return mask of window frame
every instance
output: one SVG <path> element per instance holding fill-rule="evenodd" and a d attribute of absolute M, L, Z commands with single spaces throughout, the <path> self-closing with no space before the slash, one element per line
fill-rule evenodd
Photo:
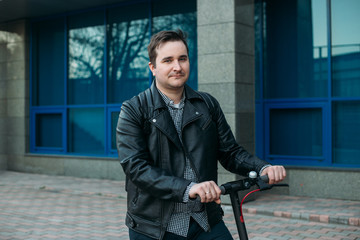
<path fill-rule="evenodd" d="M 320 165 L 325 166 L 329 166 L 331 162 L 326 150 L 329 146 L 329 142 L 326 140 L 329 138 L 327 130 L 329 122 L 326 118 L 328 109 L 326 102 L 313 102 L 299 101 L 289 102 L 273 101 L 265 104 L 264 114 L 265 120 L 265 135 L 264 139 L 265 143 L 265 160 L 271 162 L 275 162 L 282 165 L 288 165 L 290 160 L 290 165 L 301 165 L 318 166 Z M 310 109 L 320 109 L 322 114 L 322 155 L 318 157 L 312 156 L 304 156 L 286 155 L 270 154 L 270 111 L 275 109 L 279 110 Z"/>
<path fill-rule="evenodd" d="M 67 133 L 63 128 L 61 133 L 62 139 L 62 146 L 60 147 L 46 147 L 36 146 L 36 136 L 37 138 L 36 129 L 36 120 L 35 120 L 38 115 L 51 114 L 60 114 L 61 116 L 62 127 L 65 126 L 67 119 L 67 115 L 66 110 L 60 107 L 42 107 L 40 108 L 36 108 L 32 109 L 30 116 L 30 148 L 31 152 L 37 153 L 58 154 L 62 154 L 66 152 L 67 152 L 67 146 L 66 141 L 67 137 Z"/>

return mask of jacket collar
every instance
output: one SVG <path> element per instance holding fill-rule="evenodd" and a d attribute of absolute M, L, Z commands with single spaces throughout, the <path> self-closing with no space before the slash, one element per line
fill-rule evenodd
<path fill-rule="evenodd" d="M 153 99 L 154 109 L 155 110 L 162 108 L 167 108 L 166 104 L 157 89 L 156 85 L 156 81 L 154 80 L 150 88 L 152 95 Z M 189 100 L 191 101 L 194 99 L 202 99 L 198 93 L 186 84 L 184 89 L 185 93 L 185 100 Z"/>
<path fill-rule="evenodd" d="M 166 104 L 156 87 L 155 80 L 150 87 L 152 97 L 153 105 L 153 109 L 156 113 L 150 121 L 154 125 L 158 128 L 180 149 L 182 144 L 179 137 L 174 124 L 168 124 L 173 121 L 168 111 L 155 111 L 162 109 L 167 109 Z M 200 114 L 198 110 L 192 105 L 191 100 L 196 99 L 201 99 L 200 95 L 196 91 L 192 90 L 189 86 L 185 85 L 185 105 L 183 115 L 183 128 L 188 124 L 194 121 L 199 118 L 203 114 Z"/>

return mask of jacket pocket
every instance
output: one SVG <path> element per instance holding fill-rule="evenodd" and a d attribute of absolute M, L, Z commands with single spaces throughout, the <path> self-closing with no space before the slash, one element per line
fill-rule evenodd
<path fill-rule="evenodd" d="M 205 122 L 202 127 L 202 130 L 205 130 L 211 125 L 212 119 L 210 116 Z"/>
<path fill-rule="evenodd" d="M 132 200 L 132 206 L 135 207 L 136 207 L 139 196 L 139 192 L 137 188 L 134 196 Z"/>

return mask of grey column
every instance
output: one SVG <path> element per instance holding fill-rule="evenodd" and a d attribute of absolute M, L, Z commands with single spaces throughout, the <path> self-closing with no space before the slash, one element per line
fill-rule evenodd
<path fill-rule="evenodd" d="M 0 25 L 0 127 L 0 169 L 5 170 L 10 166 L 11 161 L 22 160 L 25 154 L 28 150 L 28 142 L 29 102 L 29 51 L 28 46 L 29 40 L 27 32 L 27 21 L 19 20 L 21 21 L 10 22 Z"/>
<path fill-rule="evenodd" d="M 254 86 L 255 82 L 254 73 L 254 4 L 253 0 L 197 0 L 198 22 L 198 78 L 199 90 L 208 92 L 218 99 L 225 114 L 227 120 L 233 131 L 238 142 L 250 152 L 254 153 L 255 119 Z M 233 175 L 221 169 L 219 176 L 219 183 L 233 179 Z"/>

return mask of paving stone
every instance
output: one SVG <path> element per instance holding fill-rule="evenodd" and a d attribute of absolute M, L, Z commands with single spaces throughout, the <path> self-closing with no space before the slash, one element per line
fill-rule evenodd
<path fill-rule="evenodd" d="M 59 239 L 63 240 L 72 239 L 83 239 L 128 240 L 128 230 L 124 223 L 126 210 L 126 194 L 124 190 L 124 182 L 93 179 L 84 179 L 69 177 L 50 176 L 9 172 L 0 172 L 0 239 L 23 240 Z M 355 201 L 345 201 L 326 199 L 318 199 L 271 195 L 266 194 L 261 197 L 244 205 L 244 216 L 250 240 L 280 240 L 297 239 L 318 240 L 322 239 L 349 240 L 360 239 L 360 203 Z M 238 239 L 237 230 L 231 206 L 224 206 L 224 220 L 234 238 Z"/>

